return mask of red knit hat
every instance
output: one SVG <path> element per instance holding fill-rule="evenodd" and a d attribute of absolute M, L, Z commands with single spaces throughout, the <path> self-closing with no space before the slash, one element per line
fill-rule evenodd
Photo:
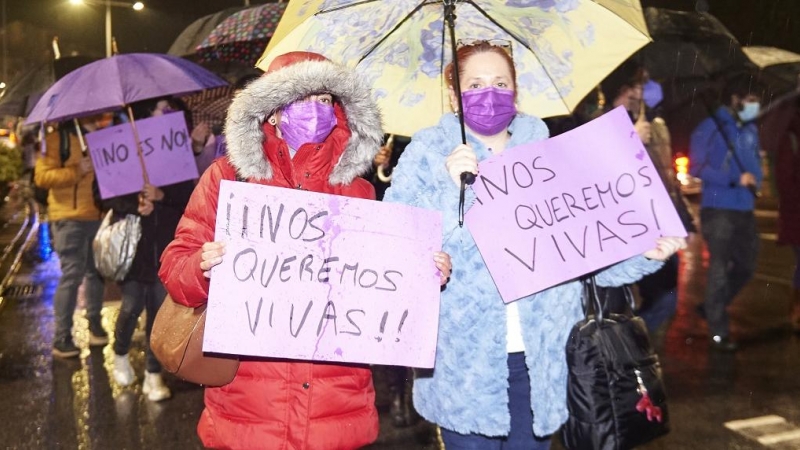
<path fill-rule="evenodd" d="M 293 51 L 277 56 L 270 64 L 267 71 L 264 73 L 268 74 L 278 70 L 292 65 L 299 62 L 306 61 L 330 61 L 325 57 L 317 53 L 302 51 Z"/>

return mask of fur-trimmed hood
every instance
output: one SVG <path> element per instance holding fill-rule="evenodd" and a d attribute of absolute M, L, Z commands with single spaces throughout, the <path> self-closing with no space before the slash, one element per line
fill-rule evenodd
<path fill-rule="evenodd" d="M 333 185 L 350 183 L 353 179 L 369 170 L 383 140 L 383 134 L 378 107 L 372 99 L 369 85 L 352 70 L 329 61 L 302 61 L 264 75 L 254 81 L 236 95 L 228 111 L 225 127 L 229 160 L 240 176 L 246 179 L 269 180 L 273 178 L 273 168 L 263 152 L 262 144 L 265 137 L 262 127 L 265 120 L 276 110 L 312 94 L 329 93 L 341 104 L 346 116 L 351 135 L 344 151 L 332 171 L 328 181 Z"/>

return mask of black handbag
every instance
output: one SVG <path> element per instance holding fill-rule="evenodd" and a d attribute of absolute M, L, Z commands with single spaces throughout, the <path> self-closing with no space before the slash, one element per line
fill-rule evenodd
<path fill-rule="evenodd" d="M 561 440 L 566 448 L 572 450 L 621 450 L 634 448 L 669 432 L 669 422 L 666 398 L 659 361 L 651 346 L 645 325 L 641 318 L 626 314 L 608 313 L 607 305 L 601 303 L 593 276 L 584 281 L 583 302 L 585 317 L 572 328 L 566 347 L 568 370 L 567 403 L 570 416 L 561 430 Z M 632 295 L 628 289 L 626 296 L 632 301 Z"/>

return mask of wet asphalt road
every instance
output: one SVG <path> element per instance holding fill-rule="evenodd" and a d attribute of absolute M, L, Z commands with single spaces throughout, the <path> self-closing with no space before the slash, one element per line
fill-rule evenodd
<path fill-rule="evenodd" d="M 757 276 L 731 308 L 735 336 L 742 341 L 742 349 L 734 355 L 708 351 L 706 324 L 695 315 L 693 306 L 702 300 L 707 255 L 699 238 L 682 254 L 679 313 L 667 331 L 660 353 L 668 390 L 672 432 L 641 448 L 650 449 L 800 449 L 800 339 L 788 331 L 788 318 L 792 256 L 789 249 L 775 246 L 775 202 L 768 198 L 761 201 L 758 213 L 762 237 Z M 144 400 L 139 382 L 130 388 L 119 388 L 110 377 L 113 354 L 110 346 L 89 349 L 86 323 L 79 311 L 76 317 L 76 344 L 84 350 L 78 359 L 64 361 L 50 357 L 53 328 L 52 296 L 58 277 L 57 261 L 38 262 L 35 242 L 22 259 L 21 267 L 4 294 L 0 316 L 0 449 L 183 449 L 202 448 L 194 431 L 202 406 L 202 388 L 171 377 L 166 379 L 174 398 L 157 404 Z M 388 394 L 382 370 L 376 370 L 377 403 L 381 416 L 381 436 L 371 449 L 438 449 L 435 427 L 423 421 L 411 428 L 395 429 L 388 420 Z M 104 326 L 111 331 L 117 313 L 119 293 L 109 286 L 104 309 Z M 141 382 L 144 360 L 142 337 L 135 341 L 132 362 Z M 14 197 L 1 211 L 12 223 L 20 219 L 9 215 L 20 208 Z M 14 227 L 0 229 L 0 245 L 7 245 Z M 762 417 L 751 422 L 724 423 Z M 562 448 L 554 437 L 554 449 Z"/>

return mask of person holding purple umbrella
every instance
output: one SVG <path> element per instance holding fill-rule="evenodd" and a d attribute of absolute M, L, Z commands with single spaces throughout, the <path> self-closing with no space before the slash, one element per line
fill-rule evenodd
<path fill-rule="evenodd" d="M 146 311 L 145 336 L 145 367 L 142 385 L 142 392 L 148 400 L 156 402 L 171 398 L 171 392 L 162 379 L 162 366 L 150 349 L 149 340 L 155 317 L 166 296 L 166 291 L 158 276 L 159 262 L 163 250 L 173 239 L 176 228 L 194 187 L 194 179 L 163 186 L 145 184 L 141 192 L 99 200 L 99 189 L 96 196 L 104 211 L 112 208 L 115 216 L 124 217 L 129 213 L 141 216 L 141 236 L 129 271 L 119 283 L 122 299 L 114 331 L 114 359 L 112 375 L 118 385 L 125 387 L 134 383 L 136 376 L 129 357 L 133 335 L 142 312 Z M 131 105 L 138 118 L 153 117 L 171 112 L 170 100 L 156 99 Z"/>

